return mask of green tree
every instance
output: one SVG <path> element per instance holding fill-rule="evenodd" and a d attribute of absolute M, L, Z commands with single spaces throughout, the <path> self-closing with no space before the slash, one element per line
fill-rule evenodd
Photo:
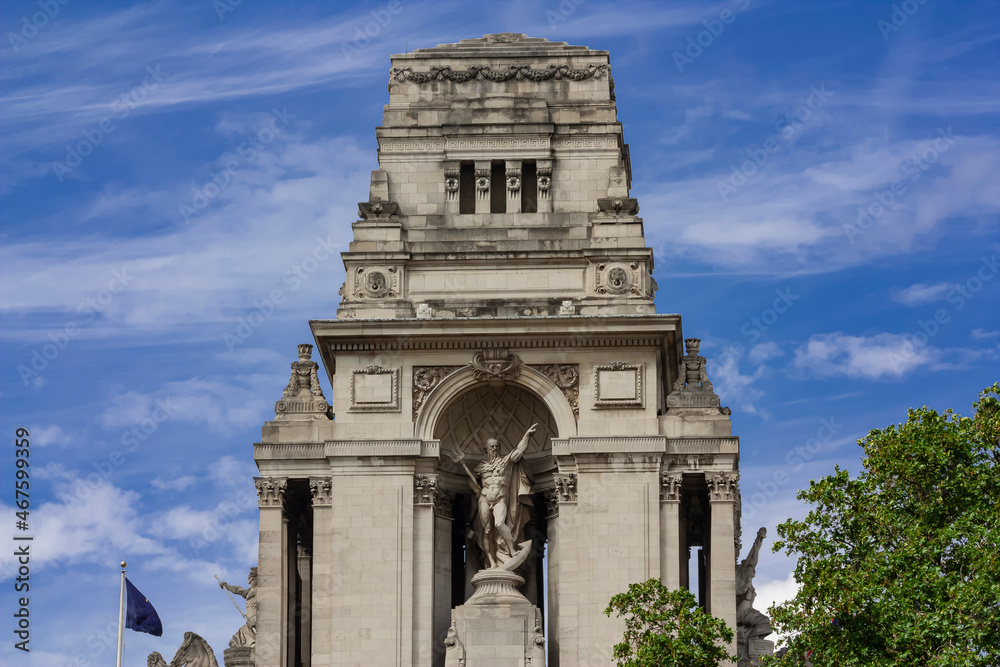
<path fill-rule="evenodd" d="M 719 642 L 727 644 L 732 641 L 734 634 L 724 621 L 716 618 L 699 607 L 692 593 L 683 589 L 670 591 L 656 577 L 645 582 L 630 585 L 627 592 L 614 595 L 604 613 L 609 616 L 614 612 L 617 617 L 624 618 L 626 625 L 623 641 L 614 647 L 614 657 L 618 662 L 618 667 L 713 667 L 725 660 L 735 660 Z"/>
<path fill-rule="evenodd" d="M 1000 382 L 984 390 L 973 405 L 974 417 L 964 417 L 947 410 L 943 415 L 926 407 L 910 410 L 906 423 L 872 431 L 857 444 L 864 448 L 863 470 L 855 480 L 839 468 L 797 495 L 813 506 L 804 521 L 789 520 L 779 526 L 775 549 L 799 556 L 794 575 L 801 588 L 794 599 L 769 610 L 777 632 L 791 635 L 788 654 L 768 664 L 793 665 L 809 649 L 814 666 L 956 666 L 983 667 L 1000 665 L 1000 467 Z"/>

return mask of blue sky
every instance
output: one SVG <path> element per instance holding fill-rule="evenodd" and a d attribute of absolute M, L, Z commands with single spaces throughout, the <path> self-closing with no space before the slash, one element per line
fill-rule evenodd
<path fill-rule="evenodd" d="M 794 492 L 839 465 L 857 471 L 861 462 L 855 441 L 870 429 L 901 421 L 911 405 L 968 410 L 978 391 L 1000 377 L 1000 224 L 1000 13 L 997 2 L 647 2 L 625 1 L 328 3 L 201 1 L 140 3 L 13 0 L 2 9 L 2 257 L 3 433 L 25 426 L 32 432 L 32 653 L 15 652 L 7 629 L 0 650 L 4 664 L 107 665 L 113 658 L 120 559 L 130 561 L 130 578 L 155 604 L 166 627 L 163 639 L 129 633 L 127 664 L 141 664 L 153 649 L 171 657 L 186 629 L 200 633 L 220 654 L 241 620 L 211 575 L 241 582 L 257 558 L 252 446 L 281 393 L 297 343 L 311 340 L 307 320 L 334 316 L 344 269 L 337 257 L 302 267 L 317 246 L 346 250 L 358 200 L 366 198 L 391 53 L 507 30 L 609 50 L 648 244 L 656 250 L 657 309 L 683 314 L 685 335 L 702 337 L 713 380 L 741 437 L 745 535 L 805 513 Z M 767 551 L 758 568 L 758 590 L 765 601 L 790 593 L 792 561 Z M 0 538 L 11 545 L 13 492 L 3 493 Z M 13 489 L 13 451 L 0 462 L 5 489 Z M 240 322 L 257 311 L 264 316 L 249 336 L 239 335 Z M 0 558 L 4 589 L 12 584 L 12 560 Z"/>

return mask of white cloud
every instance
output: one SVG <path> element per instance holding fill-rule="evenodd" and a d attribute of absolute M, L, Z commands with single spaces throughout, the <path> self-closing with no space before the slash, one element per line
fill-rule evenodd
<path fill-rule="evenodd" d="M 0 313 L 24 316 L 25 326 L 3 328 L 0 338 L 31 343 L 47 340 L 53 320 L 61 323 L 53 329 L 60 332 L 72 321 L 80 326 L 64 353 L 69 353 L 77 338 L 171 335 L 173 341 L 218 337 L 220 353 L 242 349 L 261 326 L 318 315 L 311 306 L 319 301 L 330 304 L 329 287 L 344 281 L 339 252 L 346 249 L 351 238 L 350 225 L 334 225 L 332 221 L 353 220 L 357 214 L 340 193 L 368 191 L 368 171 L 376 166 L 374 157 L 350 140 L 339 138 L 308 141 L 291 134 L 273 143 L 240 171 L 211 203 L 185 225 L 179 205 L 192 202 L 192 188 L 201 188 L 209 177 L 195 178 L 162 191 L 139 193 L 106 189 L 96 197 L 102 216 L 140 216 L 163 223 L 164 233 L 154 237 L 80 237 L 2 244 L 0 250 L 6 270 L 20 277 L 16 291 L 9 282 L 0 287 Z M 230 345 L 223 340 L 224 333 L 235 334 L 241 320 L 255 312 L 264 312 L 264 322 Z M 86 202 L 64 215 L 79 222 L 90 215 Z M 288 226 L 288 220 L 295 220 L 294 232 Z M 307 262 L 313 272 L 303 270 Z"/>
<path fill-rule="evenodd" d="M 883 333 L 868 337 L 847 335 L 841 332 L 815 335 L 795 349 L 795 366 L 809 370 L 819 376 L 828 377 L 838 376 L 869 379 L 899 378 L 917 368 L 931 364 L 937 351 L 927 346 L 921 346 L 909 335 Z"/>
<path fill-rule="evenodd" d="M 913 306 L 943 300 L 949 291 L 954 290 L 957 286 L 956 284 L 945 282 L 931 284 L 927 283 L 918 283 L 903 289 L 895 291 L 892 296 L 893 300 L 904 305 Z"/>
<path fill-rule="evenodd" d="M 229 433 L 234 429 L 258 424 L 283 389 L 284 383 L 279 375 L 235 375 L 220 379 L 191 378 L 187 380 L 167 383 L 161 388 L 148 393 L 129 391 L 114 397 L 111 405 L 98 418 L 105 429 L 118 429 L 141 425 L 148 426 L 151 420 L 156 426 L 168 420 L 184 422 L 203 423 L 215 433 Z"/>
<path fill-rule="evenodd" d="M 818 138 L 818 143 L 785 144 L 748 181 L 723 201 L 718 183 L 730 184 L 730 165 L 719 166 L 715 171 L 663 182 L 637 182 L 634 192 L 644 210 L 668 211 L 672 214 L 647 217 L 647 238 L 671 239 L 656 248 L 659 254 L 696 260 L 713 266 L 764 273 L 825 272 L 927 248 L 950 232 L 947 222 L 961 216 L 981 221 L 979 233 L 986 239 L 988 230 L 995 229 L 1000 206 L 1000 191 L 984 174 L 1000 172 L 1000 139 L 990 135 L 955 137 L 955 144 L 940 155 L 934 165 L 913 182 L 902 172 L 907 160 L 933 146 L 936 135 L 895 141 L 844 138 L 847 130 L 817 120 L 805 130 Z M 858 230 L 859 208 L 878 203 L 874 195 L 900 179 L 906 188 L 885 212 L 862 230 Z M 742 162 L 747 156 L 733 151 L 733 165 Z M 692 146 L 680 141 L 679 149 L 692 150 Z"/>
<path fill-rule="evenodd" d="M 44 427 L 36 426 L 29 429 L 31 444 L 40 447 L 53 446 L 66 446 L 74 442 L 74 437 L 65 431 L 58 425 L 50 425 Z"/>
<path fill-rule="evenodd" d="M 182 476 L 178 478 L 167 480 L 156 478 L 150 481 L 151 486 L 159 490 L 168 491 L 183 491 L 194 486 L 197 482 L 199 478 L 192 476 Z"/>
<path fill-rule="evenodd" d="M 795 581 L 793 574 L 789 574 L 785 579 L 781 579 L 759 582 L 754 584 L 757 594 L 753 607 L 766 614 L 771 606 L 785 602 L 794 598 L 800 587 Z M 784 636 L 773 633 L 768 637 L 773 640 L 777 637 Z"/>
<path fill-rule="evenodd" d="M 993 340 L 995 339 L 1000 340 L 1000 331 L 993 331 L 980 328 L 976 328 L 971 331 L 971 337 L 976 340 Z"/>
<path fill-rule="evenodd" d="M 724 355 L 723 361 L 708 360 L 708 372 L 714 388 L 724 406 L 764 417 L 768 416 L 767 412 L 758 408 L 757 403 L 764 395 L 763 391 L 758 388 L 760 379 L 765 371 L 764 366 L 760 365 L 751 375 L 746 375 L 740 372 L 740 359 L 732 355 Z"/>
<path fill-rule="evenodd" d="M 766 342 L 758 344 L 751 348 L 748 354 L 748 360 L 752 363 L 761 364 L 769 360 L 783 356 L 784 352 L 779 344 L 775 342 Z"/>

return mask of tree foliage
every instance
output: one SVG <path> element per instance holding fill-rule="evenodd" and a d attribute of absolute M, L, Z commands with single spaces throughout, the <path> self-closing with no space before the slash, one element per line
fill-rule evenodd
<path fill-rule="evenodd" d="M 699 607 L 692 593 L 683 589 L 670 591 L 656 577 L 645 582 L 629 585 L 628 591 L 613 596 L 604 613 L 609 616 L 614 612 L 617 617 L 624 618 L 626 625 L 623 641 L 614 647 L 614 657 L 618 662 L 618 667 L 714 667 L 724 660 L 735 660 L 719 642 L 727 644 L 732 641 L 734 634 L 724 621 L 716 618 Z"/>
<path fill-rule="evenodd" d="M 811 650 L 814 666 L 962 666 L 983 667 L 1000 665 L 1000 467 L 1000 382 L 984 390 L 973 406 L 973 418 L 923 408 L 910 410 L 906 423 L 872 431 L 857 444 L 864 448 L 863 471 L 855 480 L 840 469 L 797 494 L 813 506 L 804 521 L 789 520 L 779 526 L 775 549 L 799 556 L 794 577 L 801 587 L 795 599 L 770 609 L 777 632 L 791 635 L 788 655 L 769 664 L 798 665 L 798 657 Z"/>

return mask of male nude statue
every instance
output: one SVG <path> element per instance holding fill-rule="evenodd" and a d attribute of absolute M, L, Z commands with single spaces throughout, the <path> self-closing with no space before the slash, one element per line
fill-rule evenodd
<path fill-rule="evenodd" d="M 512 502 L 516 502 L 520 480 L 513 479 L 512 470 L 514 464 L 521 460 L 526 450 L 530 436 L 536 431 L 537 424 L 533 424 L 527 431 L 515 449 L 504 457 L 499 456 L 499 442 L 493 438 L 488 439 L 486 445 L 488 459 L 480 463 L 476 470 L 480 475 L 480 479 L 466 466 L 464 459 L 464 452 L 460 452 L 454 458 L 463 468 L 471 479 L 471 486 L 478 496 L 478 516 L 482 531 L 481 543 L 489 561 L 489 566 L 494 569 L 500 565 L 496 553 L 496 538 L 492 533 L 493 527 L 498 531 L 511 558 L 516 552 L 515 537 L 508 522 L 509 513 L 515 509 L 508 506 Z"/>

